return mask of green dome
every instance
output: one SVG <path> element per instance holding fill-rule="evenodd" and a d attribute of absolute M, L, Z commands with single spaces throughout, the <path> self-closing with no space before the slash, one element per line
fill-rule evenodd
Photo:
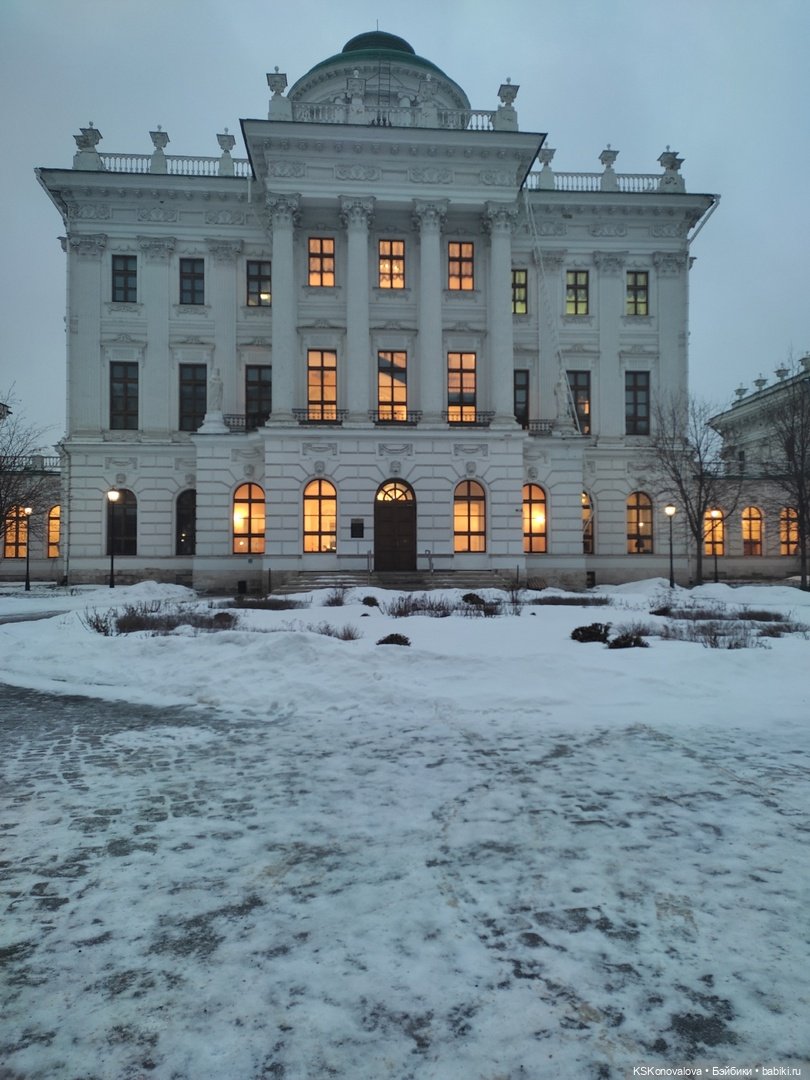
<path fill-rule="evenodd" d="M 415 51 L 412 46 L 403 39 L 395 35 L 379 31 L 362 33 L 351 39 L 342 49 L 342 53 L 372 50 L 376 51 L 381 50 L 401 52 L 415 55 Z"/>

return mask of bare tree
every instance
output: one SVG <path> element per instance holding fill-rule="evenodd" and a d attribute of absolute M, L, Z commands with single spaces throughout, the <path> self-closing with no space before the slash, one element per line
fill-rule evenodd
<path fill-rule="evenodd" d="M 810 371 L 803 365 L 794 366 L 790 375 L 778 384 L 772 407 L 766 413 L 761 465 L 762 473 L 774 489 L 780 492 L 788 509 L 795 511 L 795 526 L 799 563 L 801 588 L 808 590 L 808 550 L 810 546 Z"/>
<path fill-rule="evenodd" d="M 0 412 L 0 543 L 4 539 L 7 520 L 10 512 L 16 507 L 30 506 L 36 511 L 44 510 L 53 490 L 53 476 L 45 471 L 45 463 L 42 443 L 44 431 L 30 424 L 23 415 L 15 411 L 13 398 L 9 394 L 5 399 L 5 406 Z"/>
<path fill-rule="evenodd" d="M 725 466 L 721 455 L 722 437 L 708 422 L 715 411 L 709 404 L 691 397 L 678 397 L 657 402 L 653 410 L 652 461 L 662 481 L 662 496 L 669 498 L 683 516 L 687 530 L 695 545 L 695 576 L 697 584 L 702 584 L 704 545 L 711 526 L 707 527 L 708 513 L 712 508 L 722 508 L 724 519 L 736 509 L 741 487 L 741 477 L 732 475 Z"/>

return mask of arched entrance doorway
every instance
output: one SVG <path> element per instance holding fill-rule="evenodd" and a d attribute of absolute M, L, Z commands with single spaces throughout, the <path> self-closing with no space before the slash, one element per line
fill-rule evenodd
<path fill-rule="evenodd" d="M 400 480 L 391 480 L 382 484 L 376 492 L 374 507 L 374 563 L 376 572 L 416 571 L 416 500 L 412 487 Z"/>

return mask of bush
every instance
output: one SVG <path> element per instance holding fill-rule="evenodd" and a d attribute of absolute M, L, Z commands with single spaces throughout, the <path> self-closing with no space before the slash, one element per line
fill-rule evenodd
<path fill-rule="evenodd" d="M 310 624 L 305 627 L 306 630 L 343 641 L 356 640 L 362 637 L 361 633 L 356 627 L 349 625 L 339 628 L 333 626 L 325 621 L 318 624 Z"/>
<path fill-rule="evenodd" d="M 238 618 L 233 612 L 185 610 L 174 607 L 164 607 L 161 601 L 125 605 L 122 611 L 111 609 L 106 612 L 87 612 L 83 621 L 88 628 L 105 636 L 146 631 L 155 636 L 167 635 L 181 626 L 188 626 L 198 630 L 211 631 L 231 629 L 237 625 Z"/>
<path fill-rule="evenodd" d="M 423 615 L 431 617 L 443 618 L 452 615 L 455 609 L 454 605 L 444 597 L 425 594 L 402 594 L 394 599 L 391 603 L 382 607 L 383 613 L 395 618 Z"/>
<path fill-rule="evenodd" d="M 238 595 L 230 605 L 243 610 L 290 610 L 310 607 L 311 599 L 295 599 L 283 596 L 272 596 L 261 598 L 249 598 L 243 595 Z"/>
<path fill-rule="evenodd" d="M 323 602 L 324 606 L 333 607 L 344 606 L 347 590 L 346 586 L 335 586 L 327 595 Z"/>
<path fill-rule="evenodd" d="M 604 644 L 608 642 L 611 624 L 607 623 L 593 623 L 586 626 L 581 626 L 574 629 L 571 634 L 571 638 L 579 643 L 599 642 Z"/>
<path fill-rule="evenodd" d="M 380 607 L 379 602 L 376 597 L 369 595 L 362 598 L 362 604 L 369 607 Z"/>
<path fill-rule="evenodd" d="M 462 596 L 462 601 L 466 604 L 477 606 L 483 606 L 485 603 L 484 599 L 476 593 L 472 592 L 468 592 Z"/>
<path fill-rule="evenodd" d="M 638 633 L 626 630 L 608 642 L 608 649 L 641 648 L 645 648 L 649 647 L 649 643 Z"/>
<path fill-rule="evenodd" d="M 553 595 L 546 597 L 537 597 L 531 600 L 529 604 L 541 606 L 574 606 L 581 607 L 608 606 L 611 598 L 604 596 L 559 596 Z"/>
<path fill-rule="evenodd" d="M 407 636 L 397 633 L 391 633 L 375 642 L 378 645 L 389 645 L 410 646 L 411 644 L 410 640 Z"/>

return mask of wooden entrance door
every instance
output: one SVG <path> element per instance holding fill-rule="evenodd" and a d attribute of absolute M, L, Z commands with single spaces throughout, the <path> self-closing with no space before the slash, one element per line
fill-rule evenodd
<path fill-rule="evenodd" d="M 374 558 L 375 570 L 379 572 L 407 572 L 416 570 L 416 500 L 412 487 L 401 481 L 388 481 L 380 486 L 376 494 L 374 509 Z"/>

